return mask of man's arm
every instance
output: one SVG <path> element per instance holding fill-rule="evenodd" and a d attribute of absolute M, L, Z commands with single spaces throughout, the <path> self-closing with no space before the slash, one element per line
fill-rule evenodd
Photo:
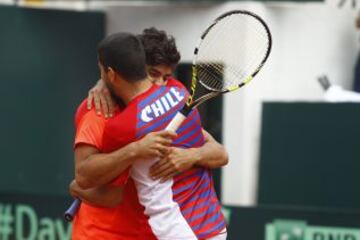
<path fill-rule="evenodd" d="M 80 198 L 83 202 L 99 207 L 104 207 L 111 208 L 115 207 L 122 202 L 123 187 L 106 185 L 94 188 L 84 190 L 77 184 L 76 180 L 73 180 L 69 187 L 70 194 L 75 198 Z"/>
<path fill-rule="evenodd" d="M 195 164 L 200 166 L 203 167 L 213 169 L 218 168 L 224 166 L 228 164 L 228 154 L 225 149 L 224 146 L 217 142 L 208 132 L 203 129 L 203 132 L 205 143 L 202 147 L 198 148 L 193 148 L 195 158 L 197 159 Z"/>
<path fill-rule="evenodd" d="M 160 158 L 164 156 L 170 148 L 168 148 L 176 134 L 170 131 L 160 131 L 147 134 L 145 137 L 135 142 L 129 144 L 111 153 L 100 153 L 98 149 L 90 145 L 80 144 L 75 148 L 75 178 L 77 183 L 81 188 L 86 189 L 97 187 L 109 183 L 122 173 L 137 159 L 145 159 Z"/>
<path fill-rule="evenodd" d="M 177 148 L 171 148 L 171 150 L 167 156 L 156 163 L 151 167 L 150 172 L 151 176 L 155 179 L 159 179 L 161 178 L 163 182 L 171 178 L 177 174 L 184 171 L 189 169 L 195 166 L 199 166 L 212 169 L 217 168 L 224 166 L 228 163 L 228 155 L 223 146 L 219 143 L 207 132 L 203 129 L 204 140 L 205 138 L 205 143 L 202 147 L 196 148 L 185 149 Z"/>

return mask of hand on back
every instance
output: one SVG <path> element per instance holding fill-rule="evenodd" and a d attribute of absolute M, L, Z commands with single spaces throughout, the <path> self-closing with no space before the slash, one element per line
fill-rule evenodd
<path fill-rule="evenodd" d="M 161 130 L 163 131 L 153 132 L 149 133 L 141 139 L 137 141 L 137 154 L 139 159 L 147 159 L 162 158 L 167 155 L 170 150 L 170 148 L 172 141 L 176 136 L 176 133 L 166 130 Z"/>
<path fill-rule="evenodd" d="M 87 107 L 89 110 L 92 109 L 93 105 L 95 106 L 96 113 L 99 115 L 103 114 L 106 118 L 110 118 L 114 115 L 115 103 L 112 98 L 110 93 L 104 82 L 100 79 L 94 87 L 89 90 L 88 94 L 87 103 Z"/>
<path fill-rule="evenodd" d="M 172 147 L 164 157 L 150 168 L 150 174 L 153 179 L 159 179 L 163 182 L 171 178 L 180 173 L 190 169 L 196 164 L 197 160 L 196 153 L 195 149 L 185 149 Z"/>

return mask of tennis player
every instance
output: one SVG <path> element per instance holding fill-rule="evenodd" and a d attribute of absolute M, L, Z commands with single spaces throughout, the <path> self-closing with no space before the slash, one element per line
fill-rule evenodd
<path fill-rule="evenodd" d="M 199 239 L 205 239 L 218 235 L 225 227 L 219 204 L 216 198 L 208 170 L 199 168 L 177 175 L 175 179 L 162 184 L 148 179 L 148 172 L 144 172 L 142 168 L 144 161 L 137 161 L 130 174 L 133 179 L 128 179 L 128 170 L 114 181 L 112 185 L 120 185 L 128 181 L 124 188 L 124 200 L 120 208 L 110 209 L 100 209 L 87 204 L 83 204 L 75 220 L 73 239 Z M 136 41 L 128 42 L 133 36 L 126 34 L 118 34 L 106 39 L 100 44 L 99 53 L 100 66 L 102 77 L 107 84 L 114 97 L 119 96 L 128 106 L 113 118 L 106 120 L 100 117 L 96 117 L 95 111 L 91 111 L 80 118 L 79 125 L 77 132 L 75 153 L 76 157 L 77 179 L 82 187 L 88 187 L 78 175 L 82 167 L 86 169 L 91 165 L 96 166 L 100 159 L 106 161 L 105 154 L 100 154 L 99 148 L 102 152 L 111 152 L 113 160 L 120 156 L 112 154 L 120 147 L 125 146 L 135 139 L 140 138 L 151 131 L 160 129 L 171 119 L 171 115 L 183 105 L 186 93 L 184 87 L 175 80 L 169 80 L 166 87 L 155 86 L 139 75 L 140 71 L 141 54 L 138 48 L 132 49 Z M 175 140 L 175 144 L 182 147 L 193 147 L 200 146 L 203 142 L 198 114 L 195 110 L 184 124 L 184 128 L 180 130 L 179 137 Z M 138 196 L 141 203 L 140 207 L 136 205 L 137 201 L 132 201 Z M 134 179 L 137 189 L 134 194 L 134 185 L 130 180 Z M 125 221 L 119 225 L 116 216 Z M 152 183 L 159 191 L 152 192 Z M 99 138 L 95 137 L 97 132 L 101 133 Z M 132 62 L 124 59 L 138 60 Z M 138 216 L 132 218 L 132 213 Z M 146 196 L 150 192 L 152 197 Z M 159 224 L 159 220 L 166 224 Z M 90 228 L 93 232 L 87 233 Z M 169 198 L 169 194 L 175 198 Z M 161 201 L 154 201 L 156 198 Z"/>

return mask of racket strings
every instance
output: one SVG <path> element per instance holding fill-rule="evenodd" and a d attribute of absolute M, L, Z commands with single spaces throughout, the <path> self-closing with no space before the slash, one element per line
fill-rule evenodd
<path fill-rule="evenodd" d="M 245 66 L 243 62 L 242 63 L 241 69 L 252 69 L 254 68 L 250 68 L 255 64 L 258 64 L 257 59 L 256 57 L 250 57 L 245 53 L 251 53 L 252 56 L 257 56 L 262 52 L 264 48 L 260 48 L 259 45 L 250 44 L 249 39 L 250 38 L 246 37 L 239 36 L 239 38 L 244 39 L 242 44 L 241 42 L 240 44 L 247 47 L 246 48 L 246 52 L 244 51 L 240 51 L 236 54 L 239 59 L 244 59 L 246 64 Z M 243 79 L 249 75 L 246 71 L 240 71 L 239 67 L 235 65 L 230 65 L 228 64 L 226 70 L 234 75 L 234 77 L 228 79 L 233 79 L 233 81 L 231 81 L 227 82 L 231 85 L 235 84 L 234 80 L 236 83 L 239 79 Z M 251 36 L 256 37 L 254 38 L 259 38 L 259 34 L 256 34 L 252 27 L 246 27 L 247 28 L 243 32 L 248 32 L 252 31 L 252 33 L 248 33 L 247 35 L 252 34 Z M 259 39 L 255 39 L 256 42 L 260 42 L 263 40 Z M 230 45 L 232 43 L 228 41 L 224 44 Z M 251 40 L 254 41 L 254 39 Z M 249 25 L 244 25 L 247 26 Z"/>
<path fill-rule="evenodd" d="M 216 24 L 210 30 L 201 43 L 196 61 L 197 63 L 199 78 L 204 86 L 214 90 L 218 90 L 222 91 L 232 86 L 238 85 L 245 80 L 255 72 L 261 63 L 265 56 L 269 45 L 269 37 L 265 28 L 256 18 L 250 16 L 239 14 L 234 14 L 222 19 Z"/>
<path fill-rule="evenodd" d="M 214 90 L 223 88 L 223 78 L 224 68 L 222 64 L 216 63 L 211 64 L 207 63 L 202 63 L 204 64 L 199 65 L 198 75 L 201 82 L 206 82 L 208 86 L 209 85 L 213 86 Z"/>
<path fill-rule="evenodd" d="M 216 61 L 210 62 L 201 61 L 198 65 L 198 69 L 199 79 L 204 83 L 208 83 L 205 85 L 212 86 L 213 91 L 214 90 L 219 89 L 222 89 L 224 84 L 223 85 L 224 64 Z M 216 32 L 212 41 L 217 42 L 222 40 L 218 39 L 223 36 L 225 32 L 229 30 L 225 27 Z M 208 58 L 210 58 L 206 56 L 203 57 L 204 60 Z"/>
<path fill-rule="evenodd" d="M 229 82 L 230 85 L 235 85 L 237 84 L 239 79 L 243 79 L 249 76 L 249 72 L 248 71 L 244 71 L 240 74 L 242 75 L 236 76 L 237 72 L 238 74 L 238 69 L 235 69 L 235 66 L 227 66 L 227 70 L 234 75 L 229 79 L 233 79 L 233 82 Z M 248 63 L 242 68 L 246 69 L 250 69 L 254 71 L 258 67 L 259 63 L 258 59 L 256 58 L 251 59 L 253 60 L 248 61 Z M 254 47 L 254 56 L 257 56 L 266 51 L 267 47 L 266 45 L 262 47 L 263 48 L 258 47 L 255 49 Z"/>

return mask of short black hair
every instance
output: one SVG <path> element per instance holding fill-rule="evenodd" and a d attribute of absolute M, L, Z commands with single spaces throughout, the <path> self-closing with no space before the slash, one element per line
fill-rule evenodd
<path fill-rule="evenodd" d="M 142 34 L 139 35 L 140 40 L 141 40 L 145 50 L 146 56 L 146 61 L 147 65 L 153 66 L 163 64 L 167 65 L 173 68 L 175 68 L 179 62 L 181 57 L 179 52 L 176 46 L 175 39 L 164 31 L 156 29 L 155 27 L 151 27 L 143 30 Z"/>
<path fill-rule="evenodd" d="M 147 77 L 146 68 L 146 57 L 144 49 L 142 44 L 138 37 L 130 33 L 126 33 L 122 32 L 113 34 L 106 37 L 99 43 L 97 48 L 99 60 L 102 65 L 106 68 L 110 67 L 116 72 L 124 78 L 129 81 L 135 81 L 143 79 Z"/>

